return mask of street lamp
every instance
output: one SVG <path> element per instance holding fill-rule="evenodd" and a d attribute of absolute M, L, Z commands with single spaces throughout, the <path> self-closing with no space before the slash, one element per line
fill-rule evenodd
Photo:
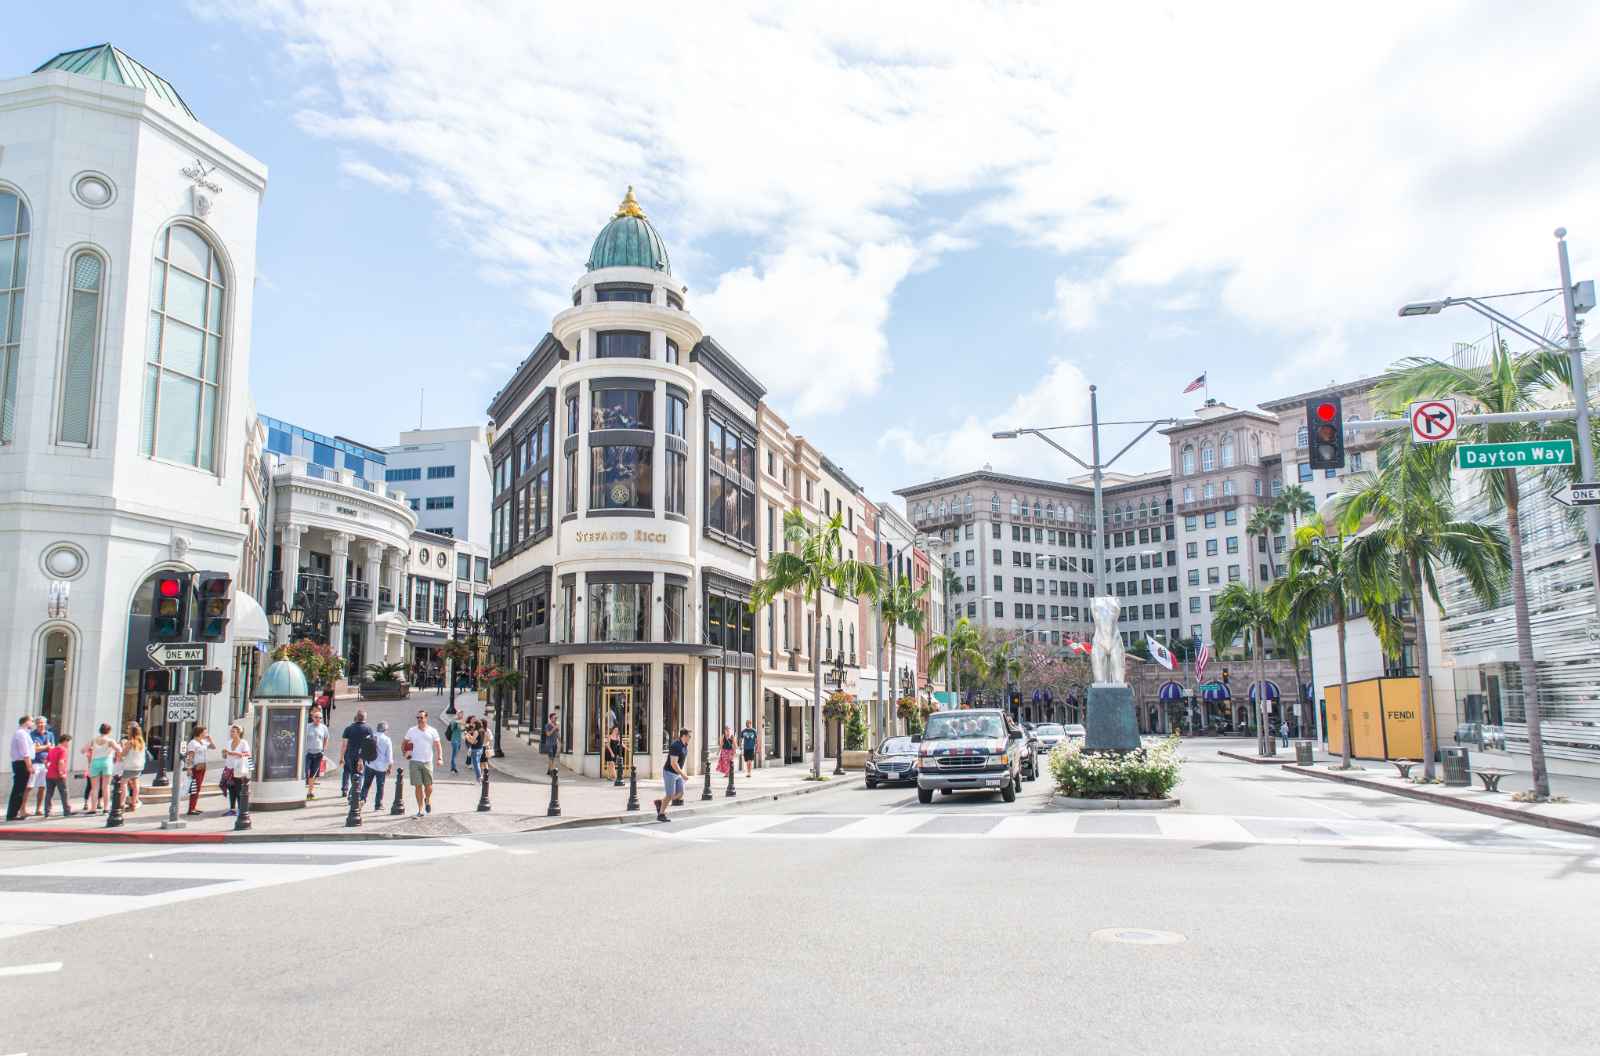
<path fill-rule="evenodd" d="M 1569 358 L 1575 412 L 1578 462 L 1584 483 L 1594 482 L 1596 478 L 1580 317 L 1596 305 L 1596 287 L 1591 279 L 1574 285 L 1571 276 L 1565 227 L 1553 231 L 1558 244 L 1558 260 L 1566 330 L 1564 344 L 1555 342 L 1484 302 L 1494 297 L 1515 296 L 1507 294 L 1476 297 L 1449 297 L 1439 300 L 1409 303 L 1399 308 L 1398 315 L 1402 318 L 1438 314 L 1446 307 L 1464 306 L 1544 350 Z M 1584 508 L 1585 523 L 1591 550 L 1591 576 L 1596 596 L 1600 598 L 1600 506 Z M 1530 290 L 1523 293 L 1557 292 L 1553 290 Z"/>
<path fill-rule="evenodd" d="M 832 664 L 836 691 L 843 693 L 845 660 L 842 650 L 836 653 Z M 839 732 L 838 743 L 836 747 L 836 762 L 835 775 L 843 775 L 845 771 L 843 765 L 844 737 L 844 721 L 842 717 L 839 721 Z"/>

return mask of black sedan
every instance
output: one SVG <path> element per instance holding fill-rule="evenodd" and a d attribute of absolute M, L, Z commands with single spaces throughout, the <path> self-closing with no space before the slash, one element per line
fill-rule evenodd
<path fill-rule="evenodd" d="M 877 748 L 870 752 L 866 763 L 865 778 L 866 788 L 875 788 L 880 784 L 915 783 L 917 778 L 915 767 L 918 749 L 909 736 L 897 736 L 885 739 Z"/>

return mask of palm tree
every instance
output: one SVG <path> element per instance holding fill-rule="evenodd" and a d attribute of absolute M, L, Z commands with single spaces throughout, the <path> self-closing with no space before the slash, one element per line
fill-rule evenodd
<path fill-rule="evenodd" d="M 1344 735 L 1341 749 L 1342 769 L 1351 769 L 1352 750 L 1346 634 L 1347 622 L 1352 611 L 1360 605 L 1356 573 L 1343 535 L 1328 536 L 1319 522 L 1302 527 L 1289 554 L 1286 577 L 1274 582 L 1266 594 L 1278 613 L 1290 640 L 1303 642 L 1317 613 L 1331 609 L 1335 625 L 1339 665 L 1341 727 Z M 1381 617 L 1373 623 L 1374 629 L 1394 638 L 1399 627 L 1392 621 Z M 1386 642 L 1386 652 L 1399 651 L 1399 641 Z"/>
<path fill-rule="evenodd" d="M 1284 488 L 1275 503 L 1281 514 L 1289 518 L 1294 531 L 1299 530 L 1299 517 L 1303 515 L 1309 517 L 1316 513 L 1316 503 L 1311 493 L 1297 483 Z"/>
<path fill-rule="evenodd" d="M 814 680 L 813 720 L 814 740 L 813 778 L 820 780 L 823 746 L 821 650 L 819 636 L 821 594 L 825 588 L 846 600 L 865 595 L 876 599 L 881 589 L 881 574 L 875 565 L 844 556 L 841 539 L 844 526 L 842 517 L 837 514 L 813 526 L 808 524 L 802 511 L 793 508 L 784 515 L 785 549 L 775 552 L 768 561 L 768 573 L 753 586 L 750 610 L 758 611 L 789 590 L 798 590 L 811 602 L 810 651 Z"/>
<path fill-rule="evenodd" d="M 1375 388 L 1376 397 L 1392 407 L 1403 407 L 1418 399 L 1452 396 L 1484 413 L 1515 413 L 1544 408 L 1552 392 L 1570 386 L 1571 376 L 1569 357 L 1540 349 L 1512 355 L 1503 341 L 1497 341 L 1485 366 L 1465 368 L 1433 358 L 1415 357 L 1402 360 Z M 1522 485 L 1515 467 L 1477 472 L 1473 476 L 1492 512 L 1504 512 L 1508 539 L 1515 630 L 1535 795 L 1546 800 L 1550 793 L 1541 728 L 1538 666 L 1534 660 L 1524 561 L 1520 509 Z M 1547 438 L 1561 432 L 1530 423 L 1462 424 L 1458 431 L 1459 439 L 1472 442 L 1506 442 Z M 1578 478 L 1576 467 L 1545 470 L 1546 485 L 1557 486 Z M 1449 473 L 1449 462 L 1444 460 L 1441 471 Z M 1564 430 L 1571 437 L 1574 427 L 1567 425 Z"/>
<path fill-rule="evenodd" d="M 1265 671 L 1265 638 L 1270 636 L 1276 639 L 1282 635 L 1282 625 L 1277 612 L 1263 592 L 1235 581 L 1217 595 L 1211 625 L 1213 638 L 1219 648 L 1242 635 L 1249 635 L 1253 645 L 1253 663 L 1258 713 L 1258 754 L 1264 756 L 1275 754 L 1266 716 Z"/>
<path fill-rule="evenodd" d="M 967 617 L 961 616 L 947 633 L 933 636 L 930 642 L 929 667 L 930 676 L 946 670 L 950 678 L 951 690 L 959 700 L 961 671 L 970 669 L 977 680 L 983 678 L 986 671 L 986 659 L 983 651 L 980 633 Z"/>
<path fill-rule="evenodd" d="M 908 577 L 900 576 L 891 580 L 878 598 L 877 605 L 885 630 L 884 637 L 888 645 L 888 664 L 894 684 L 891 688 L 891 698 L 898 699 L 898 672 L 896 665 L 898 627 L 904 625 L 915 637 L 923 632 L 927 622 L 924 604 L 929 594 L 929 585 L 926 581 L 919 587 L 913 588 Z M 896 710 L 891 699 L 888 703 L 887 729 L 890 735 L 894 734 Z M 879 642 L 880 650 L 884 643 Z"/>
<path fill-rule="evenodd" d="M 1020 680 L 1023 669 L 1023 662 L 1017 651 L 1018 642 L 1016 638 L 991 641 L 985 663 L 989 678 L 993 678 L 1003 698 L 1007 686 L 1014 681 Z M 1004 700 L 1002 707 L 1010 702 Z"/>
<path fill-rule="evenodd" d="M 1506 535 L 1499 528 L 1456 519 L 1449 481 L 1450 445 L 1407 445 L 1399 450 L 1378 473 L 1364 473 L 1350 478 L 1331 506 L 1332 521 L 1343 531 L 1354 532 L 1370 521 L 1370 525 L 1347 544 L 1347 558 L 1352 564 L 1358 592 L 1391 657 L 1402 656 L 1397 632 L 1382 625 L 1391 617 L 1385 601 L 1401 595 L 1410 600 L 1416 631 L 1416 661 L 1420 679 L 1424 778 L 1432 781 L 1437 743 L 1425 603 L 1440 604 L 1436 573 L 1445 565 L 1457 570 L 1484 604 L 1493 604 L 1510 563 Z"/>
<path fill-rule="evenodd" d="M 1246 526 L 1246 537 L 1264 539 L 1269 569 L 1269 581 L 1277 578 L 1273 547 L 1273 540 L 1283 529 L 1285 521 L 1285 513 L 1276 503 L 1255 508 Z"/>

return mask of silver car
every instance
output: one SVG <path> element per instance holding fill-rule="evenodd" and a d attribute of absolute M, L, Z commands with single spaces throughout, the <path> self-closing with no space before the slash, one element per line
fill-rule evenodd
<path fill-rule="evenodd" d="M 917 746 L 910 736 L 888 737 L 869 754 L 866 762 L 865 775 L 866 788 L 875 789 L 879 784 L 914 783 L 917 777 L 916 768 Z"/>
<path fill-rule="evenodd" d="M 1038 743 L 1038 750 L 1041 755 L 1047 755 L 1060 743 L 1067 738 L 1066 728 L 1061 724 L 1055 723 L 1042 723 L 1034 727 L 1033 731 Z"/>

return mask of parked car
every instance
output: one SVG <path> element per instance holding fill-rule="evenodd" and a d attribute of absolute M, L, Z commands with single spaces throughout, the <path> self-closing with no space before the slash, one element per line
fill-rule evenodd
<path fill-rule="evenodd" d="M 917 778 L 916 768 L 917 745 L 911 736 L 896 736 L 887 738 L 868 754 L 865 770 L 865 786 L 871 790 L 880 784 L 915 783 Z"/>
<path fill-rule="evenodd" d="M 1063 726 L 1065 740 L 1070 741 L 1083 742 L 1086 738 L 1087 732 L 1085 726 L 1078 724 L 1067 724 Z"/>
<path fill-rule="evenodd" d="M 999 791 L 1006 803 L 1014 802 L 1021 789 L 1023 757 L 1026 751 L 1026 734 L 1011 717 L 999 709 L 962 709 L 934 713 L 928 718 L 924 733 L 914 738 L 918 745 L 917 768 L 918 800 L 924 804 L 931 803 L 935 789 L 947 795 L 959 791 Z"/>

